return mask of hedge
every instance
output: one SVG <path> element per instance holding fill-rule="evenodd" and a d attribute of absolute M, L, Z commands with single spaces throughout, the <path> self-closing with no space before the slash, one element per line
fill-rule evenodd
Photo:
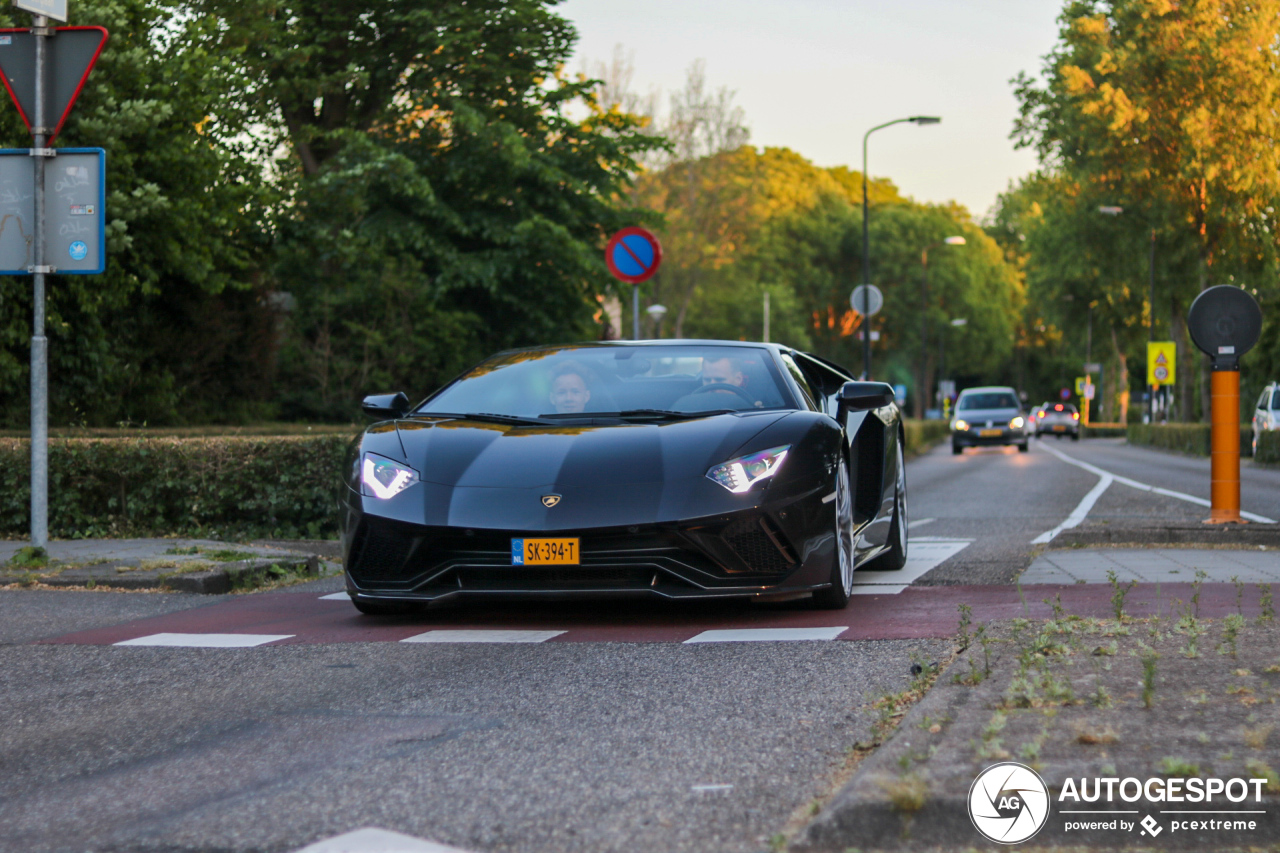
<path fill-rule="evenodd" d="M 1210 455 L 1211 434 L 1211 424 L 1194 423 L 1142 424 L 1129 424 L 1127 431 L 1127 439 L 1130 444 L 1177 451 L 1194 455 L 1205 456 Z M 1252 441 L 1251 425 L 1240 425 L 1240 448 L 1242 457 L 1251 455 Z"/>
<path fill-rule="evenodd" d="M 905 451 L 908 455 L 924 451 L 933 445 L 949 436 L 949 423 L 944 420 L 920 420 L 904 419 Z"/>
<path fill-rule="evenodd" d="M 1280 430 L 1268 430 L 1260 433 L 1258 439 L 1258 446 L 1255 461 L 1264 464 L 1280 464 Z"/>
<path fill-rule="evenodd" d="M 1118 423 L 1092 422 L 1088 425 L 1080 424 L 1080 434 L 1082 438 L 1104 438 L 1125 437 L 1127 433 L 1127 426 Z"/>
<path fill-rule="evenodd" d="M 56 539 L 174 535 L 220 538 L 276 537 L 285 538 L 322 538 L 337 535 L 336 492 L 344 450 L 352 435 L 313 436 L 86 439 L 51 439 L 49 443 L 49 535 Z M 30 532 L 29 442 L 25 439 L 0 438 L 0 536 L 23 537 Z"/>

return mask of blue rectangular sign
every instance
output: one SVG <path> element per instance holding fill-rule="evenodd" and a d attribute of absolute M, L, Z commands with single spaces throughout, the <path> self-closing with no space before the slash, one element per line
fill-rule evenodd
<path fill-rule="evenodd" d="M 105 270 L 105 150 L 100 148 L 63 148 L 45 162 L 45 264 L 59 274 L 99 274 Z M 28 275 L 34 262 L 34 160 L 27 149 L 0 149 L 0 275 Z"/>

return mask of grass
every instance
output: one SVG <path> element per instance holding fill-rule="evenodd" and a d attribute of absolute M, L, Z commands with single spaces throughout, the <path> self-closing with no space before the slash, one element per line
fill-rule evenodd
<path fill-rule="evenodd" d="M 1187 778 L 1200 776 L 1201 770 L 1200 765 L 1178 757 L 1167 756 L 1161 759 L 1160 766 L 1161 772 L 1167 777 Z"/>
<path fill-rule="evenodd" d="M 9 560 L 6 565 L 16 569 L 34 569 L 45 568 L 49 563 L 49 557 L 47 552 L 44 548 L 35 546 L 23 546 Z"/>

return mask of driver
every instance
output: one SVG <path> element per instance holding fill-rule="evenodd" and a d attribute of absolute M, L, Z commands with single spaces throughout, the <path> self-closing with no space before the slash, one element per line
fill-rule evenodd
<path fill-rule="evenodd" d="M 677 400 L 672 406 L 674 410 L 691 412 L 721 409 L 741 409 L 749 407 L 751 398 L 746 388 L 747 379 L 740 359 L 727 357 L 704 357 L 700 379 L 702 388 Z M 736 387 L 743 391 L 734 391 Z M 754 402 L 759 408 L 760 402 Z"/>
<path fill-rule="evenodd" d="M 585 380 L 585 369 L 574 362 L 566 362 L 558 367 L 553 373 L 549 400 L 557 413 L 566 414 L 583 412 L 587 403 L 592 397 Z"/>

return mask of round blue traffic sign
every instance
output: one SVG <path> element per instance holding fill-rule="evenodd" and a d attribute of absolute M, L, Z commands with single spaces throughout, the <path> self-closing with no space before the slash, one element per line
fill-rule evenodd
<path fill-rule="evenodd" d="M 609 241 L 605 251 L 606 265 L 614 276 L 627 283 L 637 284 L 646 280 L 656 273 L 662 258 L 661 246 L 656 237 L 646 229 L 639 227 L 630 227 L 619 230 Z"/>
<path fill-rule="evenodd" d="M 85 242 L 81 241 L 74 241 L 69 245 L 68 252 L 71 259 L 77 261 L 83 260 L 88 255 L 88 248 Z"/>

